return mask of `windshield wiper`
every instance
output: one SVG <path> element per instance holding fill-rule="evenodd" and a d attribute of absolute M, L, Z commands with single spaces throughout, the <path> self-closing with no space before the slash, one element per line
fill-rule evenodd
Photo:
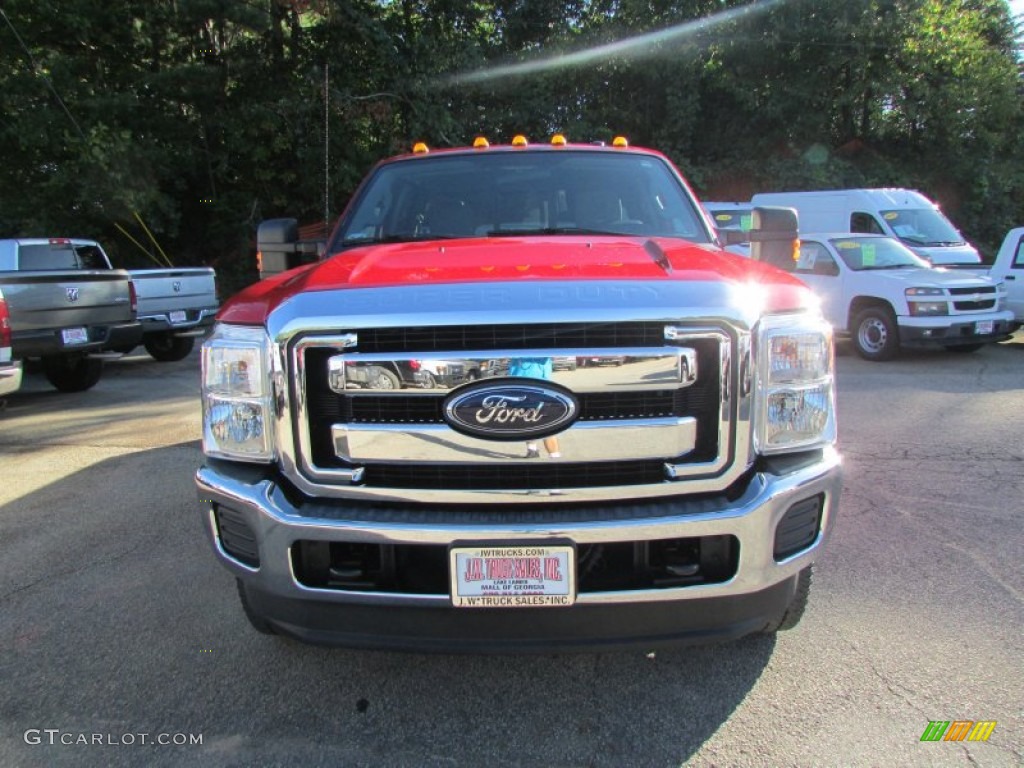
<path fill-rule="evenodd" d="M 488 231 L 484 234 L 488 237 L 528 236 L 541 235 L 558 235 L 563 234 L 605 236 L 634 236 L 641 237 L 642 235 L 606 230 L 567 226 L 560 227 L 547 227 L 516 229 L 508 229 L 500 228 Z"/>
<path fill-rule="evenodd" d="M 472 236 L 464 235 L 422 234 L 418 235 L 410 234 L 397 234 L 379 237 L 361 238 L 349 238 L 342 241 L 343 246 L 349 247 L 369 245 L 409 242 L 415 242 L 439 240 L 464 239 Z"/>

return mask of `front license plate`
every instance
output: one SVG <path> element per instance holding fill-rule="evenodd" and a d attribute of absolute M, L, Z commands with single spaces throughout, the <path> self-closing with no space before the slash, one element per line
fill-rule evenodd
<path fill-rule="evenodd" d="M 992 334 L 994 330 L 994 321 L 989 320 L 987 321 L 979 321 L 975 323 L 975 333 L 978 335 L 985 335 Z"/>
<path fill-rule="evenodd" d="M 569 606 L 575 602 L 575 549 L 569 545 L 528 545 L 530 546 L 454 547 L 450 550 L 451 596 L 454 607 L 481 608 L 519 608 L 545 606 Z"/>
<path fill-rule="evenodd" d="M 88 342 L 88 336 L 86 328 L 68 328 L 62 330 L 62 339 L 64 345 L 74 345 Z"/>
<path fill-rule="evenodd" d="M 169 316 L 171 324 L 178 324 L 186 322 L 187 318 L 185 311 L 171 311 Z"/>

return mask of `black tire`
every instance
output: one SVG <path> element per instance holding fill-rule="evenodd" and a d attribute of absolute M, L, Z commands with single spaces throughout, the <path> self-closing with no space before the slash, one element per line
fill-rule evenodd
<path fill-rule="evenodd" d="M 438 385 L 436 379 L 433 374 L 428 371 L 423 373 L 423 389 L 435 389 Z"/>
<path fill-rule="evenodd" d="M 254 609 L 248 597 L 244 583 L 242 579 L 236 579 L 237 590 L 244 614 L 253 628 L 259 633 L 267 635 L 273 635 L 277 634 L 273 626 L 260 614 Z"/>
<path fill-rule="evenodd" d="M 194 337 L 173 336 L 169 333 L 149 334 L 142 340 L 146 350 L 154 359 L 163 362 L 174 362 L 185 358 L 192 350 L 194 346 Z"/>
<path fill-rule="evenodd" d="M 800 622 L 808 603 L 812 579 L 813 566 L 809 566 L 799 572 L 796 577 L 796 589 L 792 600 L 779 617 L 771 622 L 761 631 L 765 634 L 773 634 L 779 631 L 784 631 L 794 628 Z"/>
<path fill-rule="evenodd" d="M 373 389 L 392 390 L 397 390 L 401 388 L 401 383 L 399 377 L 393 372 L 375 365 L 373 369 L 374 374 L 369 383 L 369 387 Z"/>
<path fill-rule="evenodd" d="M 101 379 L 102 369 L 102 360 L 83 357 L 45 357 L 43 361 L 43 373 L 49 383 L 59 391 L 70 393 L 85 391 L 93 387 Z"/>
<path fill-rule="evenodd" d="M 892 359 L 899 351 L 898 328 L 892 311 L 879 307 L 871 307 L 858 313 L 853 322 L 851 333 L 854 347 L 859 356 L 866 360 L 881 361 Z"/>
<path fill-rule="evenodd" d="M 972 343 L 974 344 L 951 345 L 945 346 L 945 349 L 950 352 L 961 353 L 972 353 L 978 351 L 984 347 L 985 343 Z"/>

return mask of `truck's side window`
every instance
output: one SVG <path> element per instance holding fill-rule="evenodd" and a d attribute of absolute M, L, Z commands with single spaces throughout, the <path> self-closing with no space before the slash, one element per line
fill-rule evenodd
<path fill-rule="evenodd" d="M 796 274 L 810 274 L 834 276 L 840 273 L 832 256 L 823 245 L 813 242 L 802 242 L 800 246 L 800 257 L 796 264 Z"/>
<path fill-rule="evenodd" d="M 856 233 L 886 234 L 877 221 L 871 214 L 863 212 L 855 212 L 851 214 L 850 225 L 850 231 Z"/>
<path fill-rule="evenodd" d="M 1018 242 L 1015 255 L 1012 263 L 1012 267 L 1018 269 L 1024 269 L 1024 238 L 1020 238 Z"/>

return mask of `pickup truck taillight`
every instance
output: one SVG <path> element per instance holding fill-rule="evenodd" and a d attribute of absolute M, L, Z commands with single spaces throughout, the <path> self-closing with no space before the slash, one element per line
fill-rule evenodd
<path fill-rule="evenodd" d="M 11 347 L 11 334 L 10 315 L 6 301 L 0 296 L 0 347 Z"/>
<path fill-rule="evenodd" d="M 129 297 L 131 310 L 134 316 L 137 312 L 138 307 L 137 292 L 133 281 L 129 279 Z"/>

